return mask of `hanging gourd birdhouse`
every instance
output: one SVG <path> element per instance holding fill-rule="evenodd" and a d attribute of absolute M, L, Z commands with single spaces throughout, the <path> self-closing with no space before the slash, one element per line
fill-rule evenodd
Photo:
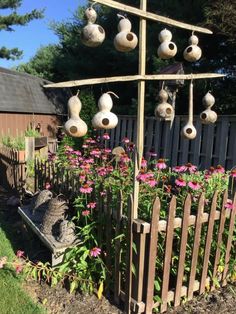
<path fill-rule="evenodd" d="M 197 131 L 193 124 L 193 84 L 191 81 L 189 91 L 189 115 L 187 123 L 183 128 L 181 132 L 181 135 L 185 138 L 191 140 L 195 138 L 197 134 Z"/>
<path fill-rule="evenodd" d="M 209 92 L 203 97 L 203 98 L 202 102 L 206 109 L 200 114 L 200 118 L 203 124 L 208 124 L 215 123 L 217 119 L 217 114 L 215 111 L 211 110 L 211 108 L 214 104 L 215 103 L 215 99 L 213 95 Z"/>
<path fill-rule="evenodd" d="M 158 55 L 161 59 L 169 59 L 175 56 L 177 52 L 177 48 L 175 44 L 171 41 L 172 37 L 172 33 L 169 30 L 165 29 L 161 31 L 158 38 L 161 43 L 161 45 L 159 46 L 157 51 Z"/>
<path fill-rule="evenodd" d="M 117 51 L 124 52 L 128 52 L 133 50 L 137 46 L 138 40 L 137 36 L 132 32 L 131 31 L 132 25 L 129 19 L 128 19 L 123 16 L 118 14 L 118 18 L 119 17 L 122 19 L 119 21 L 118 28 L 119 33 L 115 36 L 114 41 L 114 45 Z"/>
<path fill-rule="evenodd" d="M 110 112 L 113 106 L 113 102 L 111 97 L 110 94 L 112 94 L 116 97 L 118 98 L 118 96 L 112 92 L 108 92 L 101 95 L 103 96 L 100 97 L 98 102 L 99 112 L 93 117 L 92 122 L 93 127 L 97 129 L 111 129 L 116 127 L 118 123 L 118 118 L 114 113 Z"/>
<path fill-rule="evenodd" d="M 158 105 L 155 109 L 155 114 L 156 118 L 160 118 L 166 120 L 164 121 L 169 121 L 173 120 L 174 116 L 174 108 L 167 102 L 168 98 L 168 93 L 162 88 L 159 94 L 160 103 Z"/>
<path fill-rule="evenodd" d="M 88 8 L 87 8 L 85 12 L 85 18 L 86 18 L 88 22 L 86 26 L 82 29 L 81 36 L 81 40 L 84 45 L 90 47 L 96 47 L 100 45 L 101 45 L 105 38 L 105 32 L 103 28 L 99 25 L 98 24 L 94 24 L 97 18 L 97 13 L 93 8 L 92 6 Z"/>
<path fill-rule="evenodd" d="M 190 62 L 194 62 L 198 61 L 201 57 L 202 55 L 202 51 L 200 47 L 198 46 L 199 40 L 197 36 L 196 35 L 192 35 L 189 39 L 189 45 L 184 51 L 183 55 L 185 60 Z"/>
<path fill-rule="evenodd" d="M 65 130 L 67 134 L 73 137 L 81 137 L 87 134 L 87 126 L 85 122 L 81 119 L 79 115 L 82 107 L 82 105 L 77 92 L 77 95 L 71 97 L 68 102 L 68 109 L 69 119 L 65 124 Z"/>

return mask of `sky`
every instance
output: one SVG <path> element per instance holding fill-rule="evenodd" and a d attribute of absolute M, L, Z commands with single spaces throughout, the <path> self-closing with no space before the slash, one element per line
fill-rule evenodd
<path fill-rule="evenodd" d="M 33 57 L 38 49 L 42 46 L 49 44 L 58 43 L 58 38 L 49 27 L 50 22 L 68 20 L 73 17 L 73 13 L 77 8 L 78 6 L 86 4 L 87 0 L 39 0 L 35 1 L 31 0 L 22 0 L 22 6 L 16 11 L 20 14 L 24 14 L 36 9 L 45 9 L 44 18 L 39 20 L 34 20 L 25 26 L 13 26 L 15 32 L 0 31 L 0 45 L 9 48 L 13 48 L 17 47 L 18 49 L 23 50 L 23 57 L 16 61 L 0 59 L 0 67 L 10 68 L 19 64 L 29 61 L 31 57 Z M 10 10 L 1 10 L 0 14 L 5 15 L 10 13 Z"/>

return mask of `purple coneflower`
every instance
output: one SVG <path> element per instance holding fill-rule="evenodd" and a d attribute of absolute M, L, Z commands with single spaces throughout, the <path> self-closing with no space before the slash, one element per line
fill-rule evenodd
<path fill-rule="evenodd" d="M 236 178 L 236 169 L 233 169 L 230 174 L 233 178 Z"/>
<path fill-rule="evenodd" d="M 217 165 L 214 172 L 219 173 L 224 173 L 225 171 L 224 167 L 220 166 L 222 165 Z"/>
<path fill-rule="evenodd" d="M 147 167 L 147 161 L 143 158 L 142 157 L 141 166 L 142 167 L 144 168 Z"/>
<path fill-rule="evenodd" d="M 193 181 L 190 181 L 188 184 L 189 187 L 194 190 L 199 190 L 201 187 L 202 186 L 198 183 Z"/>
<path fill-rule="evenodd" d="M 156 168 L 160 169 L 160 170 L 168 168 L 167 167 L 167 166 L 164 159 L 158 159 L 157 163 L 156 164 Z"/>
<path fill-rule="evenodd" d="M 88 185 L 90 184 L 85 184 L 80 187 L 80 192 L 86 194 L 90 194 L 93 190 L 94 189 L 90 186 Z"/>
<path fill-rule="evenodd" d="M 225 204 L 225 208 L 233 209 L 233 204 L 232 200 L 228 199 L 227 198 L 227 203 Z"/>
<path fill-rule="evenodd" d="M 186 171 L 190 171 L 188 172 L 192 173 L 196 172 L 197 169 L 198 168 L 190 163 L 188 163 L 183 166 L 185 172 Z"/>
<path fill-rule="evenodd" d="M 177 178 L 175 181 L 175 183 L 177 186 L 184 187 L 186 186 L 186 181 L 185 180 L 181 178 Z"/>
<path fill-rule="evenodd" d="M 95 247 L 91 249 L 90 252 L 90 256 L 95 257 L 99 256 L 101 253 L 101 249 L 97 247 Z"/>
<path fill-rule="evenodd" d="M 126 144 L 127 144 L 131 141 L 126 137 L 122 139 L 122 142 Z"/>
<path fill-rule="evenodd" d="M 103 136 L 104 141 L 105 140 L 109 140 L 110 138 L 109 134 L 108 133 L 104 133 Z"/>
<path fill-rule="evenodd" d="M 96 202 L 91 202 L 87 204 L 87 208 L 93 209 L 96 208 Z"/>
<path fill-rule="evenodd" d="M 82 212 L 82 216 L 87 216 L 91 213 L 90 212 L 89 210 L 85 210 L 83 211 Z"/>

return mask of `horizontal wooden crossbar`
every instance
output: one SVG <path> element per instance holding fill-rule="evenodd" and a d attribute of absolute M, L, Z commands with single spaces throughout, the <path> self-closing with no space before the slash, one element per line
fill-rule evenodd
<path fill-rule="evenodd" d="M 160 22 L 166 24 L 180 28 L 181 28 L 202 33 L 211 34 L 212 34 L 212 31 L 208 29 L 196 26 L 181 22 L 165 17 L 152 13 L 147 12 L 134 7 L 123 4 L 116 1 L 110 0 L 91 0 L 93 1 L 116 9 L 121 10 L 140 17 L 154 21 Z"/>
<path fill-rule="evenodd" d="M 165 74 L 143 75 L 120 76 L 113 77 L 97 78 L 95 78 L 62 82 L 44 85 L 45 88 L 56 88 L 75 87 L 80 86 L 100 84 L 106 83 L 119 82 L 138 81 L 145 80 L 143 81 L 154 80 L 181 80 L 204 79 L 208 79 L 224 77 L 225 75 L 221 74 L 209 73 L 201 73 L 197 74 Z"/>

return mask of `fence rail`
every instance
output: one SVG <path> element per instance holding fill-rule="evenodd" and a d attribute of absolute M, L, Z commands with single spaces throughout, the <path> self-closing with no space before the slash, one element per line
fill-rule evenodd
<path fill-rule="evenodd" d="M 193 140 L 188 140 L 181 137 L 181 130 L 187 121 L 187 116 L 176 116 L 171 127 L 171 122 L 159 121 L 152 117 L 145 118 L 144 139 L 145 137 L 144 147 L 144 151 L 147 157 L 149 152 L 152 151 L 156 153 L 158 158 L 168 158 L 170 166 L 181 165 L 190 162 L 202 169 L 206 169 L 211 166 L 215 166 L 219 164 L 229 170 L 236 165 L 236 116 L 220 116 L 215 124 L 211 125 L 203 125 L 198 117 L 194 117 L 194 124 L 197 130 L 197 137 Z M 137 120 L 135 116 L 120 116 L 118 124 L 116 128 L 109 131 L 110 135 L 110 144 L 111 148 L 121 145 L 123 137 L 127 137 L 134 143 L 137 135 Z"/>

